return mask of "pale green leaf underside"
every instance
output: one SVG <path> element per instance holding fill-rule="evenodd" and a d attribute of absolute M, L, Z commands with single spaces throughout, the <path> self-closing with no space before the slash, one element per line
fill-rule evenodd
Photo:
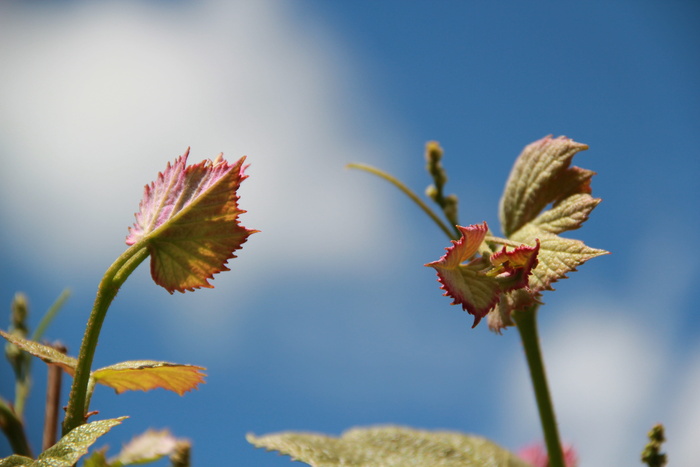
<path fill-rule="evenodd" d="M 0 467 L 24 466 L 29 467 L 69 467 L 73 465 L 87 452 L 89 448 L 98 438 L 106 433 L 113 427 L 121 423 L 126 417 L 97 421 L 82 425 L 74 429 L 62 438 L 53 446 L 45 451 L 35 460 L 20 456 L 11 456 L 0 461 Z"/>
<path fill-rule="evenodd" d="M 601 201 L 599 198 L 593 198 L 590 194 L 581 193 L 572 195 L 548 210 L 543 212 L 532 221 L 531 223 L 543 230 L 553 234 L 558 234 L 567 231 L 578 229 L 588 218 L 591 212 Z"/>
<path fill-rule="evenodd" d="M 482 467 L 531 467 L 515 455 L 484 438 L 452 432 L 440 431 L 434 432 L 394 426 L 357 428 L 347 431 L 339 438 L 318 434 L 288 432 L 257 437 L 251 434 L 247 436 L 248 441 L 257 447 L 274 450 L 315 467 L 408 467 L 412 466 L 451 467 L 477 466 Z"/>
<path fill-rule="evenodd" d="M 583 242 L 557 236 L 564 232 L 577 229 L 584 223 L 601 200 L 591 196 L 590 181 L 595 172 L 570 165 L 573 157 L 588 146 L 564 137 L 553 138 L 548 136 L 527 146 L 516 161 L 507 183 L 500 205 L 500 217 L 503 230 L 509 240 L 533 246 L 538 238 L 540 245 L 537 266 L 530 277 L 529 284 L 531 291 L 535 293 L 545 290 L 551 290 L 551 283 L 566 278 L 567 274 L 591 258 L 609 253 L 608 252 L 586 246 Z"/>
<path fill-rule="evenodd" d="M 508 238 L 516 231 L 536 216 L 550 203 L 577 191 L 584 192 L 585 181 L 592 177 L 592 172 L 570 167 L 570 163 L 575 154 L 589 147 L 564 137 L 553 138 L 546 137 L 527 146 L 517 159 L 507 182 L 500 206 L 500 218 L 503 231 Z"/>

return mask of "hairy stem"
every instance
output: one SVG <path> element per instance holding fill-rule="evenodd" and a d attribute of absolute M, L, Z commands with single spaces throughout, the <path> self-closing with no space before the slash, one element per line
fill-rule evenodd
<path fill-rule="evenodd" d="M 549 467 L 565 467 L 563 452 L 561 446 L 555 415 L 548 385 L 538 337 L 536 317 L 538 305 L 534 305 L 526 310 L 513 312 L 513 317 L 519 331 L 530 373 L 549 458 Z"/>
<path fill-rule="evenodd" d="M 345 166 L 348 168 L 360 170 L 376 175 L 392 184 L 404 193 L 426 213 L 450 239 L 455 240 L 461 237 L 461 233 L 457 230 L 455 226 L 452 226 L 454 230 L 451 230 L 419 196 L 400 181 L 387 173 L 368 165 L 355 163 L 352 163 Z"/>
<path fill-rule="evenodd" d="M 77 365 L 70 393 L 66 416 L 63 425 L 63 435 L 86 422 L 86 418 L 88 400 L 87 395 L 88 384 L 93 360 L 101 328 L 108 309 L 120 288 L 129 276 L 144 259 L 149 255 L 144 238 L 127 249 L 108 269 L 100 282 L 91 314 L 88 321 L 79 353 Z"/>

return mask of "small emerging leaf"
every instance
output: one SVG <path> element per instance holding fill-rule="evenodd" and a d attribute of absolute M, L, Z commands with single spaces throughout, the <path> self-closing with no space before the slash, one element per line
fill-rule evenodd
<path fill-rule="evenodd" d="M 84 460 L 83 467 L 110 467 L 108 463 L 105 454 L 106 447 L 92 452 L 90 456 Z"/>
<path fill-rule="evenodd" d="M 12 335 L 0 330 L 0 335 L 10 342 L 14 344 L 21 349 L 39 358 L 49 364 L 59 365 L 66 373 L 73 375 L 77 364 L 77 360 L 62 353 L 53 348 L 31 340 Z"/>
<path fill-rule="evenodd" d="M 165 171 L 159 174 L 156 181 L 147 186 L 134 224 L 126 241 L 129 246 L 141 240 L 148 240 L 148 247 L 151 258 L 151 271 L 154 281 L 172 293 L 176 290 L 182 292 L 202 287 L 212 288 L 208 281 L 215 274 L 228 269 L 225 265 L 228 260 L 235 257 L 234 252 L 242 247 L 249 235 L 257 231 L 244 228 L 238 221 L 239 215 L 246 212 L 238 208 L 237 190 L 244 179 L 244 156 L 234 164 L 230 164 L 220 156 L 213 161 L 209 160 L 190 166 L 186 166 L 189 149 L 172 164 L 168 164 Z"/>
<path fill-rule="evenodd" d="M 434 432 L 394 426 L 357 428 L 345 432 L 340 438 L 317 434 L 288 432 L 257 437 L 249 433 L 246 438 L 251 444 L 288 455 L 294 460 L 304 462 L 314 467 L 401 467 L 410 466 L 455 467 L 473 466 L 488 467 L 529 467 L 529 465 L 513 454 L 485 438 L 453 432 L 441 431 Z"/>
<path fill-rule="evenodd" d="M 147 391 L 158 388 L 169 390 L 181 395 L 197 387 L 200 383 L 204 382 L 205 374 L 201 371 L 206 369 L 198 366 L 152 361 L 128 361 L 99 369 L 94 371 L 92 375 L 96 382 L 113 388 L 118 394 L 128 390 L 138 390 Z"/>
<path fill-rule="evenodd" d="M 144 433 L 135 437 L 128 443 L 124 446 L 118 456 L 110 460 L 109 464 L 114 467 L 118 466 L 149 463 L 154 462 L 166 456 L 169 456 L 175 452 L 179 441 L 166 429 L 159 431 L 149 429 Z"/>

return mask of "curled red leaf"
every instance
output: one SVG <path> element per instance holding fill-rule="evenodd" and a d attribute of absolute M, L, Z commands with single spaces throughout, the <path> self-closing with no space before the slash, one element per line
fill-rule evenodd
<path fill-rule="evenodd" d="M 528 277 L 537 263 L 537 255 L 539 251 L 539 241 L 535 247 L 521 245 L 509 251 L 505 248 L 489 257 L 477 256 L 480 244 L 484 241 L 488 229 L 487 222 L 466 227 L 457 226 L 462 234 L 460 239 L 452 242 L 452 246 L 446 248 L 446 254 L 438 260 L 425 265 L 436 269 L 441 288 L 446 291 L 444 295 L 453 298 L 453 305 L 461 305 L 464 310 L 474 316 L 473 328 L 496 306 L 504 293 L 516 289 L 528 287 Z"/>

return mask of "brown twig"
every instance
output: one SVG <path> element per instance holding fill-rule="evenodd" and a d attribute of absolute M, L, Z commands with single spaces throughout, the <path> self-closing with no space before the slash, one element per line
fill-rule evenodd
<path fill-rule="evenodd" d="M 63 371 L 59 365 L 48 365 L 47 390 L 45 414 L 42 447 L 42 451 L 44 451 L 52 446 L 57 442 L 56 438 L 59 413 L 62 376 Z M 62 353 L 67 353 L 67 348 L 57 341 L 52 347 Z"/>

